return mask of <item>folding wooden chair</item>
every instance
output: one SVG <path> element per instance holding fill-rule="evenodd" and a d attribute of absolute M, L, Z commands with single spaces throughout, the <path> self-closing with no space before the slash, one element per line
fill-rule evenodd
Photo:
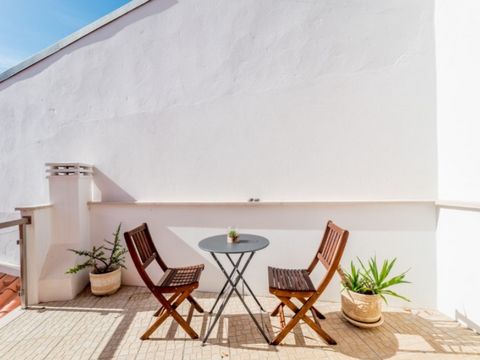
<path fill-rule="evenodd" d="M 162 259 L 156 249 L 146 223 L 130 231 L 124 233 L 125 240 L 130 254 L 137 270 L 146 285 L 161 304 L 160 309 L 154 314 L 157 318 L 154 322 L 140 338 L 145 340 L 171 315 L 183 329 L 194 339 L 198 338 L 198 335 L 176 310 L 185 299 L 189 301 L 198 312 L 203 313 L 203 309 L 194 299 L 190 294 L 194 289 L 198 288 L 200 275 L 204 268 L 203 264 L 194 266 L 178 268 L 169 268 Z M 145 269 L 155 260 L 164 272 L 159 281 L 155 286 Z M 172 294 L 168 298 L 163 295 Z"/>
<path fill-rule="evenodd" d="M 349 235 L 348 231 L 344 230 L 337 226 L 332 221 L 328 221 L 322 241 L 318 250 L 313 260 L 307 269 L 283 269 L 268 267 L 269 285 L 270 294 L 271 293 L 279 298 L 281 302 L 272 312 L 272 316 L 280 315 L 281 330 L 271 343 L 277 346 L 301 319 L 306 323 L 320 336 L 329 344 L 333 345 L 337 344 L 321 327 L 319 319 L 326 319 L 314 306 L 314 305 L 329 283 L 337 270 L 341 271 L 339 264 Z M 315 288 L 311 280 L 310 275 L 318 263 L 321 262 L 325 267 L 327 271 L 325 275 L 317 288 Z M 287 324 L 285 323 L 284 306 L 290 308 L 295 314 Z M 297 299 L 301 304 L 300 308 L 293 303 L 291 299 Z M 313 320 L 306 315 L 309 310 L 311 311 Z"/>

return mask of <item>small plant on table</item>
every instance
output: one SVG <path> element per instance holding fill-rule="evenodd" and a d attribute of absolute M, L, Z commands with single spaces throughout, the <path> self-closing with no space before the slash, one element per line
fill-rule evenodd
<path fill-rule="evenodd" d="M 233 243 L 237 241 L 238 241 L 239 237 L 239 233 L 234 229 L 229 229 L 227 236 L 227 240 L 229 243 Z"/>

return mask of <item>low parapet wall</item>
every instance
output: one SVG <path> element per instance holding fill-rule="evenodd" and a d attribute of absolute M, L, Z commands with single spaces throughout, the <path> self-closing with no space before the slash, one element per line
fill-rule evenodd
<path fill-rule="evenodd" d="M 246 273 L 246 277 L 256 293 L 265 295 L 268 291 L 267 274 L 267 265 L 295 268 L 307 267 L 318 247 L 327 220 L 331 219 L 350 231 L 350 236 L 342 262 L 345 267 L 358 256 L 363 259 L 375 255 L 380 259 L 398 257 L 396 268 L 398 272 L 409 269 L 408 278 L 412 283 L 396 290 L 413 300 L 408 306 L 436 307 L 436 267 L 435 234 L 436 222 L 434 201 L 414 202 L 404 201 L 382 202 L 345 202 L 287 203 L 95 203 L 90 203 L 91 236 L 93 243 L 100 244 L 104 238 L 109 239 L 120 221 L 124 230 L 130 229 L 144 222 L 148 223 L 157 248 L 170 266 L 204 263 L 206 267 L 201 279 L 200 290 L 219 291 L 225 280 L 210 255 L 198 249 L 198 242 L 208 236 L 225 233 L 229 226 L 235 226 L 242 232 L 257 234 L 267 237 L 270 241 L 270 246 L 255 255 Z M 143 285 L 129 257 L 126 269 L 123 273 L 123 283 L 130 285 Z M 340 284 L 337 278 L 328 288 L 322 299 L 339 301 Z M 318 282 L 321 275 L 321 270 L 313 275 Z M 391 304 L 402 304 L 392 299 Z M 158 277 L 160 272 L 153 272 Z"/>

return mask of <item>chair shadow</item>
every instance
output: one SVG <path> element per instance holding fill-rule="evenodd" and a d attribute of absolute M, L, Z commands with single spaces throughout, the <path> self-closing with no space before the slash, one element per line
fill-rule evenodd
<path fill-rule="evenodd" d="M 225 314 L 220 316 L 218 323 L 206 343 L 208 344 L 223 346 L 235 349 L 275 352 L 276 350 L 275 346 L 267 344 L 263 337 L 248 314 Z M 254 313 L 255 319 L 263 326 L 263 330 L 271 339 L 273 331 L 273 328 L 268 314 L 264 313 Z M 206 313 L 203 315 L 200 338 L 204 337 L 211 320 L 215 315 Z"/>
<path fill-rule="evenodd" d="M 384 324 L 378 328 L 368 329 L 363 329 L 353 326 L 344 319 L 340 311 L 325 313 L 326 319 L 321 321 L 322 328 L 326 331 L 337 341 L 337 345 L 329 345 L 325 343 L 310 329 L 303 323 L 296 326 L 293 330 L 294 342 L 280 345 L 286 347 L 321 348 L 330 352 L 337 352 L 354 358 L 363 360 L 372 359 L 372 354 L 375 354 L 375 358 L 388 359 L 403 353 L 413 355 L 417 354 L 444 355 L 478 355 L 478 351 L 471 348 L 480 349 L 480 336 L 466 328 L 462 327 L 456 322 L 445 318 L 431 320 L 413 313 L 397 312 L 384 312 Z"/>
<path fill-rule="evenodd" d="M 232 302 L 236 302 L 235 311 L 240 313 L 231 313 L 232 309 L 227 307 L 219 319 L 208 339 L 205 344 L 221 346 L 238 349 L 261 351 L 276 351 L 275 347 L 267 343 L 253 321 L 239 301 L 237 295 L 232 295 L 229 304 L 231 307 Z M 216 313 L 210 314 L 209 311 L 217 295 L 213 293 L 199 292 L 194 295 L 204 308 L 205 312 L 201 316 L 200 322 L 195 323 L 195 329 L 200 328 L 200 339 L 203 339 L 206 333 L 215 317 Z M 272 338 L 273 328 L 268 313 L 258 312 L 254 311 L 256 306 L 252 304 L 248 304 L 257 322 L 261 325 L 263 330 L 270 339 Z M 249 296 L 245 298 L 247 302 L 251 300 Z M 218 311 L 219 306 L 215 307 Z"/>
<path fill-rule="evenodd" d="M 301 321 L 279 347 L 267 344 L 251 319 L 234 296 L 230 301 L 236 301 L 232 308 L 227 308 L 209 337 L 207 344 L 243 351 L 248 350 L 263 352 L 278 352 L 285 348 L 296 348 L 313 351 L 320 349 L 330 353 L 338 353 L 357 359 L 365 360 L 374 358 L 387 359 L 402 354 L 412 356 L 423 354 L 428 356 L 443 355 L 477 355 L 480 348 L 480 336 L 445 317 L 423 311 L 419 312 L 384 312 L 384 325 L 373 329 L 360 329 L 347 322 L 339 311 L 322 311 L 322 303 L 317 305 L 327 318 L 321 321 L 321 327 L 337 341 L 337 345 L 332 346 L 325 343 L 315 332 Z M 136 315 L 148 313 L 152 315 L 150 322 L 154 320 L 153 315 L 160 305 L 146 288 L 123 286 L 115 295 L 101 298 L 93 297 L 88 288 L 75 299 L 67 302 L 46 303 L 28 310 L 41 312 L 50 311 L 94 312 L 105 315 L 121 316 L 121 320 L 115 324 L 113 330 L 100 346 L 98 358 L 107 358 L 115 353 L 125 339 L 132 335 L 127 333 L 139 321 Z M 213 318 L 208 312 L 215 298 L 215 294 L 195 292 L 194 296 L 204 309 L 204 313 L 195 312 L 187 301 L 180 307 L 179 312 L 195 330 L 199 334 L 200 340 L 191 339 L 174 320 L 166 321 L 147 341 L 192 341 L 201 346 L 201 342 Z M 279 331 L 278 318 L 271 318 L 269 313 L 253 313 L 271 339 Z M 139 331 L 145 331 L 149 325 L 142 326 Z M 292 314 L 288 313 L 286 317 L 287 323 Z"/>

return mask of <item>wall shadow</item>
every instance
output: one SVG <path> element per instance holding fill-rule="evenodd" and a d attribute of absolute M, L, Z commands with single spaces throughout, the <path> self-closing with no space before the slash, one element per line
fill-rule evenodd
<path fill-rule="evenodd" d="M 95 185 L 99 191 L 101 196 L 101 201 L 112 202 L 134 202 L 135 198 L 128 193 L 121 187 L 111 179 L 104 173 L 96 167 L 94 167 L 94 175 L 93 180 Z"/>

